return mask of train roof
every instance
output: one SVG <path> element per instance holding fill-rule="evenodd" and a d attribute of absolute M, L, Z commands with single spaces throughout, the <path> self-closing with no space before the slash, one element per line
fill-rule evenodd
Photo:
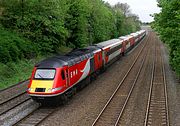
<path fill-rule="evenodd" d="M 145 30 L 139 30 L 141 31 L 137 31 L 136 33 L 141 34 L 145 32 Z"/>
<path fill-rule="evenodd" d="M 136 33 L 131 33 L 130 35 L 134 36 L 135 37 L 136 37 L 140 34 Z"/>
<path fill-rule="evenodd" d="M 97 46 L 101 48 L 110 46 L 111 45 L 115 44 L 121 41 L 122 40 L 116 39 L 112 39 L 107 41 L 106 41 L 96 44 Z"/>
<path fill-rule="evenodd" d="M 131 35 L 126 35 L 125 37 L 129 38 L 127 39 L 134 37 Z"/>
<path fill-rule="evenodd" d="M 101 51 L 101 47 L 100 49 L 97 45 L 94 45 L 86 47 L 86 49 L 90 49 L 89 50 L 94 52 L 99 51 Z"/>
<path fill-rule="evenodd" d="M 128 40 L 130 38 L 127 36 L 122 36 L 118 38 L 121 40 Z"/>
<path fill-rule="evenodd" d="M 40 68 L 57 68 L 58 67 L 67 65 L 68 63 L 61 59 L 60 56 L 56 56 L 49 58 L 42 61 L 36 64 L 35 67 Z"/>
<path fill-rule="evenodd" d="M 140 30 L 140 32 L 146 32 L 146 30 Z"/>
<path fill-rule="evenodd" d="M 35 67 L 42 68 L 56 68 L 66 66 L 71 66 L 86 59 L 91 58 L 93 55 L 93 50 L 91 49 L 86 48 L 82 49 L 77 49 L 70 52 L 64 55 L 59 55 L 52 57 L 46 59 L 36 64 Z"/>

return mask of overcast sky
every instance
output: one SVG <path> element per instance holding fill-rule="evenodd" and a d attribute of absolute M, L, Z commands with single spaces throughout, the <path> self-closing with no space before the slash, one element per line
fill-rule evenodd
<path fill-rule="evenodd" d="M 119 2 L 122 3 L 128 3 L 126 4 L 130 5 L 130 10 L 131 8 L 132 13 L 136 14 L 141 18 L 139 19 L 143 22 L 149 22 L 153 21 L 153 18 L 149 15 L 151 14 L 158 13 L 160 12 L 160 8 L 157 7 L 157 3 L 156 0 L 103 0 L 111 4 L 112 5 L 114 5 Z"/>

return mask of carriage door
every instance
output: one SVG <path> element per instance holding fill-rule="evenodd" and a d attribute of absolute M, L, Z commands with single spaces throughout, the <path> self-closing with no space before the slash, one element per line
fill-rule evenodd
<path fill-rule="evenodd" d="M 105 57 L 106 59 L 106 51 L 104 50 L 102 50 L 102 57 L 103 67 L 105 67 L 106 62 Z"/>
<path fill-rule="evenodd" d="M 94 61 L 94 57 L 93 57 L 91 58 L 90 59 L 90 73 L 93 73 L 95 68 Z"/>
<path fill-rule="evenodd" d="M 69 77 L 69 72 L 68 67 L 66 67 L 62 70 L 61 75 L 62 76 L 65 81 L 66 88 L 67 87 L 69 87 L 69 82 L 70 84 Z M 63 76 L 64 76 L 65 77 L 63 77 Z"/>
<path fill-rule="evenodd" d="M 67 67 L 66 72 L 66 83 L 69 87 L 70 86 L 70 82 L 69 73 L 69 69 Z"/>

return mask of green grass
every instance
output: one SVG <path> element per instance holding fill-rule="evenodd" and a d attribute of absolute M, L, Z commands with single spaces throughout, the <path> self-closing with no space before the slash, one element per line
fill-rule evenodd
<path fill-rule="evenodd" d="M 16 61 L 18 62 L 9 62 L 6 64 L 0 63 L 0 89 L 2 89 L 8 87 L 17 83 L 21 81 L 23 81 L 29 78 L 30 78 L 33 68 L 35 64 L 43 59 L 44 59 L 48 56 L 40 56 L 38 57 L 33 59 L 27 60 L 27 59 Z M 70 49 L 72 48 L 64 47 L 66 46 L 63 46 L 59 47 L 59 53 L 62 54 L 66 53 L 72 50 Z M 50 53 L 48 57 L 54 55 Z"/>
<path fill-rule="evenodd" d="M 34 59 L 29 60 L 25 59 L 20 61 L 14 62 L 10 62 L 6 64 L 4 64 L 0 63 L 0 89 L 2 89 L 15 84 L 19 82 L 27 79 L 30 78 L 31 74 L 32 71 L 35 64 L 36 63 L 41 60 L 45 58 L 42 56 L 40 56 Z"/>

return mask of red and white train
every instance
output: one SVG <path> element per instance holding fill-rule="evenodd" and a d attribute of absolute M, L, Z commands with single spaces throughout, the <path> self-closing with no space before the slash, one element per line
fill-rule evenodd
<path fill-rule="evenodd" d="M 77 88 L 82 86 L 92 78 L 96 76 L 100 71 L 105 69 L 108 65 L 119 57 L 123 55 L 134 47 L 146 34 L 146 30 L 141 30 L 137 32 L 126 36 L 125 36 L 103 42 L 81 49 L 74 50 L 66 55 L 56 56 L 46 59 L 35 65 L 32 74 L 28 88 L 27 92 L 35 101 L 39 102 L 43 102 L 51 100 L 57 100 L 61 99 L 64 100 L 75 92 Z"/>

